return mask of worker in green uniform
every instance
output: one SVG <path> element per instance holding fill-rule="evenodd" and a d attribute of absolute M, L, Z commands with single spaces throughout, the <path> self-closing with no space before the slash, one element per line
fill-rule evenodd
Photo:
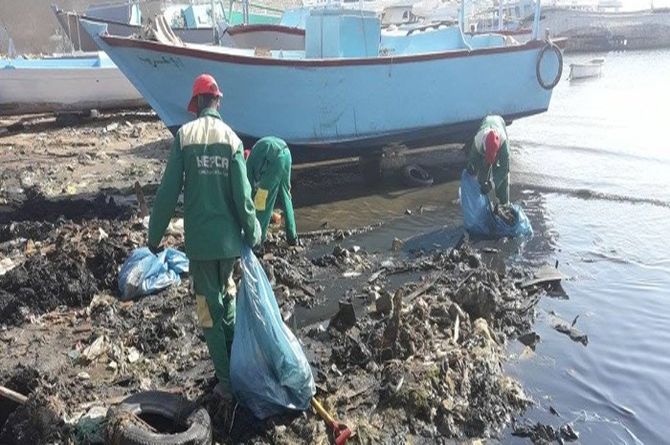
<path fill-rule="evenodd" d="M 500 207 L 509 204 L 509 153 L 508 138 L 505 123 L 501 116 L 487 116 L 482 121 L 479 129 L 475 136 L 470 149 L 467 167 L 468 172 L 478 178 L 482 193 L 490 196 L 495 212 L 499 211 Z"/>
<path fill-rule="evenodd" d="M 166 229 L 174 213 L 179 195 L 184 190 L 184 222 L 185 250 L 190 262 L 191 289 L 195 296 L 198 320 L 203 331 L 218 380 L 216 393 L 229 398 L 229 356 L 232 344 L 235 322 L 235 284 L 232 278 L 233 266 L 244 242 L 254 246 L 260 243 L 261 231 L 255 212 L 240 139 L 222 120 L 218 112 L 222 94 L 212 76 L 204 74 L 196 78 L 188 110 L 196 114 L 197 119 L 181 127 L 176 136 L 153 207 L 149 224 L 148 244 L 152 252 L 156 252 Z"/>
<path fill-rule="evenodd" d="M 288 245 L 296 245 L 298 240 L 291 195 L 291 170 L 292 160 L 290 151 L 285 141 L 276 137 L 264 137 L 256 142 L 249 154 L 247 160 L 247 169 L 249 181 L 253 190 L 254 202 L 257 214 L 262 230 L 262 240 L 266 239 L 268 228 L 274 209 L 278 196 L 284 208 L 285 214 L 285 228 Z"/>

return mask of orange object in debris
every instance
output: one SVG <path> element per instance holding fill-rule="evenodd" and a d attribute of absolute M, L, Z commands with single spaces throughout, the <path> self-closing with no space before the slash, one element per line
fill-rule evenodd
<path fill-rule="evenodd" d="M 280 224 L 282 217 L 282 215 L 278 212 L 273 212 L 272 216 L 271 217 L 271 223 L 274 224 Z"/>

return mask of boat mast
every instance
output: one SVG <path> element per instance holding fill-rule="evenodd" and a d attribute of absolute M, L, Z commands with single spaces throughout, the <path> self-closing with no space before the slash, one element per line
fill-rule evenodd
<path fill-rule="evenodd" d="M 465 6 L 466 0 L 461 0 L 459 19 L 461 30 L 463 32 L 465 32 Z"/>
<path fill-rule="evenodd" d="M 541 0 L 536 0 L 535 17 L 534 16 L 533 30 L 532 39 L 534 40 L 538 40 L 539 36 L 540 29 L 541 7 Z"/>
<path fill-rule="evenodd" d="M 498 0 L 499 5 L 498 12 L 499 16 L 498 25 L 498 30 L 501 31 L 503 30 L 503 0 Z"/>
<path fill-rule="evenodd" d="M 217 27 L 215 15 L 215 0 L 210 0 L 211 15 L 212 31 L 212 41 L 214 44 L 218 44 L 217 33 Z"/>

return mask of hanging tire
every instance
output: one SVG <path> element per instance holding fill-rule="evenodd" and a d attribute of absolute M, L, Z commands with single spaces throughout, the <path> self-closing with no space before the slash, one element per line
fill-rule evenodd
<path fill-rule="evenodd" d="M 434 182 L 433 178 L 426 170 L 421 167 L 417 165 L 408 165 L 403 168 L 402 173 L 403 181 L 407 186 L 412 187 L 424 187 L 431 186 Z"/>
<path fill-rule="evenodd" d="M 556 44 L 549 42 L 541 49 L 536 64 L 536 75 L 539 85 L 546 90 L 552 90 L 559 82 L 562 76 L 563 70 L 563 58 L 561 50 Z M 555 77 L 552 82 L 546 83 L 542 77 L 541 68 L 542 61 L 544 57 L 549 51 L 554 52 L 558 60 L 559 66 Z"/>
<path fill-rule="evenodd" d="M 107 416 L 107 443 L 115 445 L 210 445 L 212 441 L 212 430 L 210 417 L 206 410 L 185 398 L 178 395 L 159 391 L 148 391 L 133 395 L 124 400 L 119 406 L 110 410 Z M 159 433 L 149 431 L 143 424 L 142 417 L 157 418 L 171 425 L 170 431 Z"/>

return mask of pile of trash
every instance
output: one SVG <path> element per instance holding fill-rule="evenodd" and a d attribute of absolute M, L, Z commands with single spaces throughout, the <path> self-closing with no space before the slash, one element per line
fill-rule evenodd
<path fill-rule="evenodd" d="M 356 432 L 360 443 L 391 443 L 399 437 L 404 441 L 424 440 L 432 443 L 440 438 L 491 437 L 530 403 L 519 384 L 503 374 L 501 363 L 507 332 L 525 329 L 525 323 L 517 324 L 523 316 L 517 319 L 504 315 L 533 302 L 533 297 L 515 286 L 515 280 L 487 269 L 471 260 L 476 254 L 469 248 L 418 260 L 417 266 L 434 268 L 436 272 L 419 283 L 406 284 L 391 296 L 383 293 L 366 315 L 357 316 L 345 303 L 327 327 L 315 327 L 301 332 L 307 354 L 316 370 L 317 396 Z M 300 418 L 286 426 L 277 427 L 286 443 L 303 440 L 310 444 L 325 440 L 327 431 L 303 425 L 311 420 Z"/>
<path fill-rule="evenodd" d="M 339 311 L 328 324 L 302 327 L 296 331 L 312 368 L 317 390 L 316 396 L 335 417 L 345 422 L 356 432 L 355 443 L 397 443 L 399 439 L 433 443 L 444 438 L 490 438 L 530 403 L 518 384 L 503 373 L 501 364 L 507 339 L 529 330 L 539 294 L 517 285 L 525 277 L 521 270 L 497 271 L 486 266 L 479 253 L 467 245 L 448 250 L 402 256 L 395 252 L 369 253 L 359 246 L 343 247 L 336 244 L 355 232 L 327 231 L 302 237 L 303 246 L 289 247 L 281 237 L 272 237 L 258 256 L 266 271 L 282 311 L 288 305 L 313 306 L 329 296 L 344 275 L 354 288 L 346 291 Z M 119 268 L 133 250 L 146 244 L 146 228 L 138 218 L 125 218 L 124 211 L 104 219 L 94 212 L 80 221 L 60 217 L 0 225 L 0 259 L 9 258 L 15 265 L 0 277 L 0 354 L 0 384 L 28 396 L 26 404 L 0 401 L 0 443 L 101 443 L 106 411 L 129 395 L 151 389 L 181 393 L 209 410 L 215 442 L 224 443 L 326 443 L 329 432 L 322 420 L 313 414 L 276 417 L 260 422 L 244 409 L 215 399 L 211 392 L 216 380 L 188 290 L 188 281 L 134 301 L 119 301 L 117 285 Z M 167 236 L 167 245 L 181 247 L 184 239 L 177 229 Z"/>

